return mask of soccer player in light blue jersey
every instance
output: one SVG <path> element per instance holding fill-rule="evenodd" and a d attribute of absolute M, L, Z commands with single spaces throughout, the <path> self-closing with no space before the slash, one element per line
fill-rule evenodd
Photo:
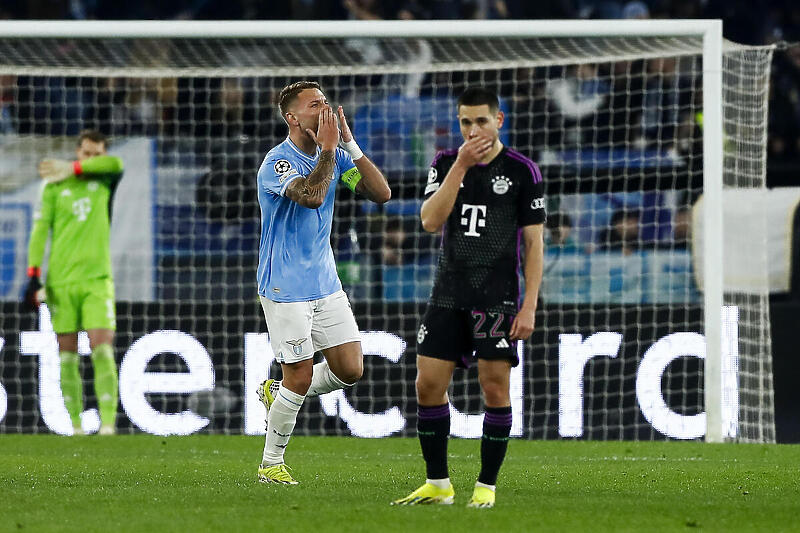
<path fill-rule="evenodd" d="M 288 138 L 268 152 L 258 172 L 258 196 L 262 217 L 258 272 L 258 288 L 273 351 L 282 368 L 283 381 L 267 380 L 259 386 L 259 397 L 268 410 L 266 442 L 258 475 L 260 482 L 296 484 L 284 462 L 284 452 L 295 425 L 297 414 L 306 396 L 316 396 L 353 385 L 363 374 L 363 361 L 359 332 L 346 295 L 337 276 L 330 238 L 335 192 L 331 184 L 338 181 L 372 201 L 381 204 L 390 200 L 391 191 L 383 174 L 362 152 L 353 138 L 341 106 L 334 112 L 317 82 L 300 81 L 283 88 L 279 97 L 279 109 L 289 128 Z M 323 352 L 324 362 L 313 365 L 315 351 Z"/>

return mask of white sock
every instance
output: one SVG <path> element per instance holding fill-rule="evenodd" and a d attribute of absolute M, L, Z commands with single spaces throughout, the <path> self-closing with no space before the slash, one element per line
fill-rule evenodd
<path fill-rule="evenodd" d="M 267 431 L 262 463 L 263 466 L 284 463 L 284 452 L 296 422 L 297 414 L 303 403 L 305 396 L 297 394 L 287 389 L 281 384 L 275 399 L 270 408 L 267 420 Z"/>
<path fill-rule="evenodd" d="M 477 487 L 484 487 L 489 489 L 493 492 L 497 491 L 496 490 L 496 486 L 495 485 L 491 485 L 485 484 L 481 482 L 477 481 L 475 485 Z"/>
<path fill-rule="evenodd" d="M 449 477 L 442 479 L 426 479 L 426 483 L 430 484 L 438 488 L 442 489 L 446 489 L 450 487 L 451 483 Z"/>
<path fill-rule="evenodd" d="M 311 397 L 318 396 L 336 390 L 345 388 L 351 386 L 351 384 L 347 384 L 340 380 L 330 369 L 326 360 L 313 366 L 313 372 L 310 386 L 306 396 Z"/>

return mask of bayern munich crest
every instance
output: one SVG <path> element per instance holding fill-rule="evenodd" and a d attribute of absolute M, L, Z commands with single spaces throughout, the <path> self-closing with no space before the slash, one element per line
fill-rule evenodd
<path fill-rule="evenodd" d="M 274 169 L 277 174 L 283 174 L 291 169 L 291 165 L 288 160 L 281 159 L 275 162 Z"/>
<path fill-rule="evenodd" d="M 507 193 L 512 183 L 510 179 L 509 179 L 504 176 L 495 176 L 492 180 L 492 188 L 495 194 L 501 195 Z"/>

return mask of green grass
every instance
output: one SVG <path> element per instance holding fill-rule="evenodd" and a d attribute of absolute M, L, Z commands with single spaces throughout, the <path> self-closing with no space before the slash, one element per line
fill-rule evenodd
<path fill-rule="evenodd" d="M 257 484 L 256 471 L 261 453 L 263 438 L 228 436 L 161 437 L 137 436 L 63 438 L 52 435 L 0 435 L 0 531 L 206 531 L 210 530 L 239 531 L 535 531 L 800 531 L 800 446 L 754 445 L 715 445 L 674 442 L 566 442 L 512 441 L 498 486 L 497 507 L 489 510 L 465 509 L 479 465 L 479 441 L 451 440 L 451 477 L 457 490 L 455 506 L 389 507 L 389 502 L 410 492 L 424 480 L 424 470 L 416 439 L 293 438 L 286 457 L 301 485 L 290 487 Z"/>

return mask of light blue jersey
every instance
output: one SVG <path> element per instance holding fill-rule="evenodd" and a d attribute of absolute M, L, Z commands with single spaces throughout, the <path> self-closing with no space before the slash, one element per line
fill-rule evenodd
<path fill-rule="evenodd" d="M 258 198 L 261 210 L 261 235 L 257 276 L 259 294 L 275 302 L 293 302 L 314 300 L 326 297 L 341 289 L 341 283 L 337 274 L 330 239 L 336 184 L 344 174 L 348 175 L 357 171 L 350 155 L 338 147 L 335 152 L 334 179 L 321 206 L 317 209 L 306 208 L 284 196 L 287 188 L 294 179 L 308 176 L 317 165 L 320 149 L 313 158 L 304 153 L 288 138 L 268 152 L 258 172 Z"/>

